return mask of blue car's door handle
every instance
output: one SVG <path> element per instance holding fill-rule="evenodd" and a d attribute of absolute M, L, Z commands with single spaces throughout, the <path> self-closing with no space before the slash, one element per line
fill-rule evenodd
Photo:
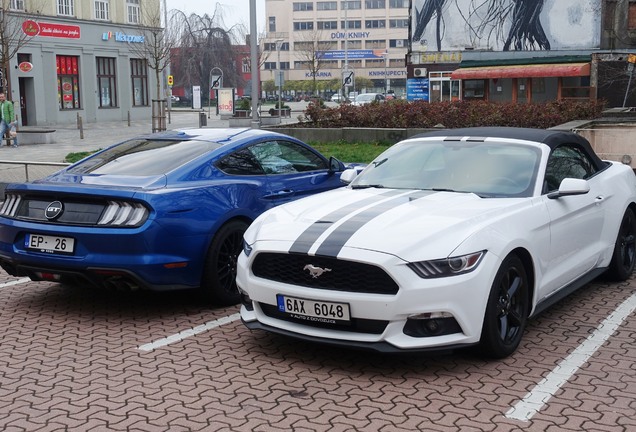
<path fill-rule="evenodd" d="M 281 198 L 294 194 L 294 191 L 289 189 L 284 189 L 286 190 L 281 190 L 273 192 L 264 196 L 265 199 L 270 199 Z"/>

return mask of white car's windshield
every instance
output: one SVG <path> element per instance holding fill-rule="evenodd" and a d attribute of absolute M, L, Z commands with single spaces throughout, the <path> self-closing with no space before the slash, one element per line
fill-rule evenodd
<path fill-rule="evenodd" d="M 375 99 L 375 95 L 373 94 L 360 94 L 362 95 L 358 95 L 355 99 L 356 102 L 373 100 Z"/>
<path fill-rule="evenodd" d="M 395 145 L 376 158 L 352 183 L 353 188 L 373 187 L 442 190 L 461 192 L 471 192 L 486 197 L 508 196 L 525 197 L 532 195 L 541 155 L 539 149 L 534 147 L 505 143 L 489 143 L 428 141 L 430 142 L 407 142 Z"/>

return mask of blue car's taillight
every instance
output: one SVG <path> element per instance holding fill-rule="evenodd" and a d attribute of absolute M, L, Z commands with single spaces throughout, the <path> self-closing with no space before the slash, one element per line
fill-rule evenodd
<path fill-rule="evenodd" d="M 130 227 L 138 226 L 144 223 L 148 217 L 149 213 L 147 208 L 143 205 L 139 203 L 132 203 L 120 201 L 109 201 L 108 204 L 98 222 L 98 225 Z"/>

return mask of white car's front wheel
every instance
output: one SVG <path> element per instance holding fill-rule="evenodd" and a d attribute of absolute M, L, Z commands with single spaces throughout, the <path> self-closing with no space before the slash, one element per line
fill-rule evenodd
<path fill-rule="evenodd" d="M 505 358 L 514 352 L 520 343 L 528 317 L 529 304 L 528 289 L 528 278 L 522 261 L 515 255 L 509 255 L 502 263 L 497 273 L 492 286 L 486 308 L 481 336 L 480 349 L 485 356 L 493 358 Z"/>

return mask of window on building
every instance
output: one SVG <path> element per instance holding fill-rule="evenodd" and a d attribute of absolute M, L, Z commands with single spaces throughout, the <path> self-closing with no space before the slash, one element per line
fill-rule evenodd
<path fill-rule="evenodd" d="M 290 62 L 286 61 L 288 62 L 280 62 L 280 69 L 283 70 L 289 70 L 290 68 Z"/>
<path fill-rule="evenodd" d="M 347 0 L 341 2 L 341 10 L 349 10 L 360 9 L 362 8 L 362 4 L 361 0 Z"/>
<path fill-rule="evenodd" d="M 408 46 L 408 40 L 406 39 L 391 39 L 389 42 L 389 47 L 394 48 L 404 48 Z"/>
<path fill-rule="evenodd" d="M 405 67 L 405 61 L 402 57 L 402 59 L 390 59 L 389 62 L 389 66 L 392 67 Z"/>
<path fill-rule="evenodd" d="M 319 41 L 317 44 L 317 49 L 321 51 L 326 51 L 330 50 L 338 48 L 337 47 L 337 42 L 335 41 Z"/>
<path fill-rule="evenodd" d="M 73 109 L 80 109 L 79 74 L 79 57 L 75 56 L 58 56 L 56 58 L 57 74 L 58 96 L 58 105 L 60 110 Z"/>
<path fill-rule="evenodd" d="M 359 20 L 349 20 L 345 21 L 341 21 L 341 29 L 361 29 L 361 21 Z"/>
<path fill-rule="evenodd" d="M 366 20 L 365 23 L 365 29 L 381 28 L 385 28 L 386 26 L 386 21 L 384 20 Z"/>
<path fill-rule="evenodd" d="M 366 67 L 384 67 L 385 65 L 385 60 L 383 59 L 367 59 L 366 62 Z"/>
<path fill-rule="evenodd" d="M 264 70 L 276 70 L 277 68 L 277 62 L 264 62 L 263 66 Z"/>
<path fill-rule="evenodd" d="M 302 42 L 294 42 L 294 50 L 297 51 L 309 51 L 314 49 L 314 42 L 312 41 L 306 41 Z"/>
<path fill-rule="evenodd" d="M 268 24 L 269 32 L 276 32 L 276 17 L 274 16 L 270 16 L 268 20 Z"/>
<path fill-rule="evenodd" d="M 277 42 L 268 42 L 264 43 L 264 51 L 276 51 L 277 47 Z M 282 42 L 284 43 L 280 43 L 280 51 L 289 51 L 289 42 Z"/>
<path fill-rule="evenodd" d="M 362 47 L 362 41 L 360 40 L 350 40 L 346 41 L 341 41 L 341 45 L 344 50 L 346 44 L 348 48 L 349 49 L 361 49 Z"/>
<path fill-rule="evenodd" d="M 133 106 L 148 106 L 148 86 L 147 65 L 147 61 L 144 59 L 130 59 L 133 100 Z"/>
<path fill-rule="evenodd" d="M 298 31 L 313 30 L 314 28 L 314 23 L 312 22 L 294 22 L 293 24 L 294 31 Z"/>
<path fill-rule="evenodd" d="M 309 69 L 312 63 L 308 61 L 295 61 L 294 64 L 294 69 Z"/>
<path fill-rule="evenodd" d="M 74 0 L 57 0 L 57 14 L 59 15 L 70 16 L 74 16 Z"/>
<path fill-rule="evenodd" d="M 24 11 L 25 9 L 25 7 L 24 0 L 11 0 L 9 7 L 12 10 Z"/>
<path fill-rule="evenodd" d="M 312 11 L 313 9 L 313 2 L 294 2 L 293 5 L 293 11 Z"/>
<path fill-rule="evenodd" d="M 349 60 L 348 62 L 348 66 L 352 68 L 361 68 L 362 66 L 362 60 Z"/>
<path fill-rule="evenodd" d="M 95 3 L 95 19 L 98 20 L 109 20 L 109 1 L 107 0 L 96 0 Z"/>
<path fill-rule="evenodd" d="M 365 48 L 368 49 L 373 49 L 386 48 L 386 41 L 384 40 L 366 40 L 365 43 Z"/>
<path fill-rule="evenodd" d="M 315 4 L 317 5 L 317 10 L 337 10 L 337 1 L 319 1 Z"/>
<path fill-rule="evenodd" d="M 99 98 L 99 108 L 113 107 L 117 106 L 116 70 L 116 59 L 108 57 L 96 57 L 97 79 Z"/>
<path fill-rule="evenodd" d="M 408 8 L 409 6 L 409 0 L 389 0 L 389 7 L 392 8 Z"/>
<path fill-rule="evenodd" d="M 128 23 L 141 24 L 141 17 L 140 0 L 126 0 L 127 9 Z"/>
<path fill-rule="evenodd" d="M 317 29 L 320 30 L 326 30 L 337 29 L 338 23 L 337 21 L 318 21 L 317 24 Z"/>
<path fill-rule="evenodd" d="M 385 9 L 386 5 L 385 0 L 365 0 L 365 8 L 368 9 Z"/>
<path fill-rule="evenodd" d="M 249 57 L 243 57 L 241 60 L 241 68 L 243 73 L 250 73 L 251 71 L 251 61 Z"/>
<path fill-rule="evenodd" d="M 409 20 L 407 19 L 390 19 L 389 22 L 390 26 L 388 27 L 393 28 L 408 28 L 409 24 Z"/>

